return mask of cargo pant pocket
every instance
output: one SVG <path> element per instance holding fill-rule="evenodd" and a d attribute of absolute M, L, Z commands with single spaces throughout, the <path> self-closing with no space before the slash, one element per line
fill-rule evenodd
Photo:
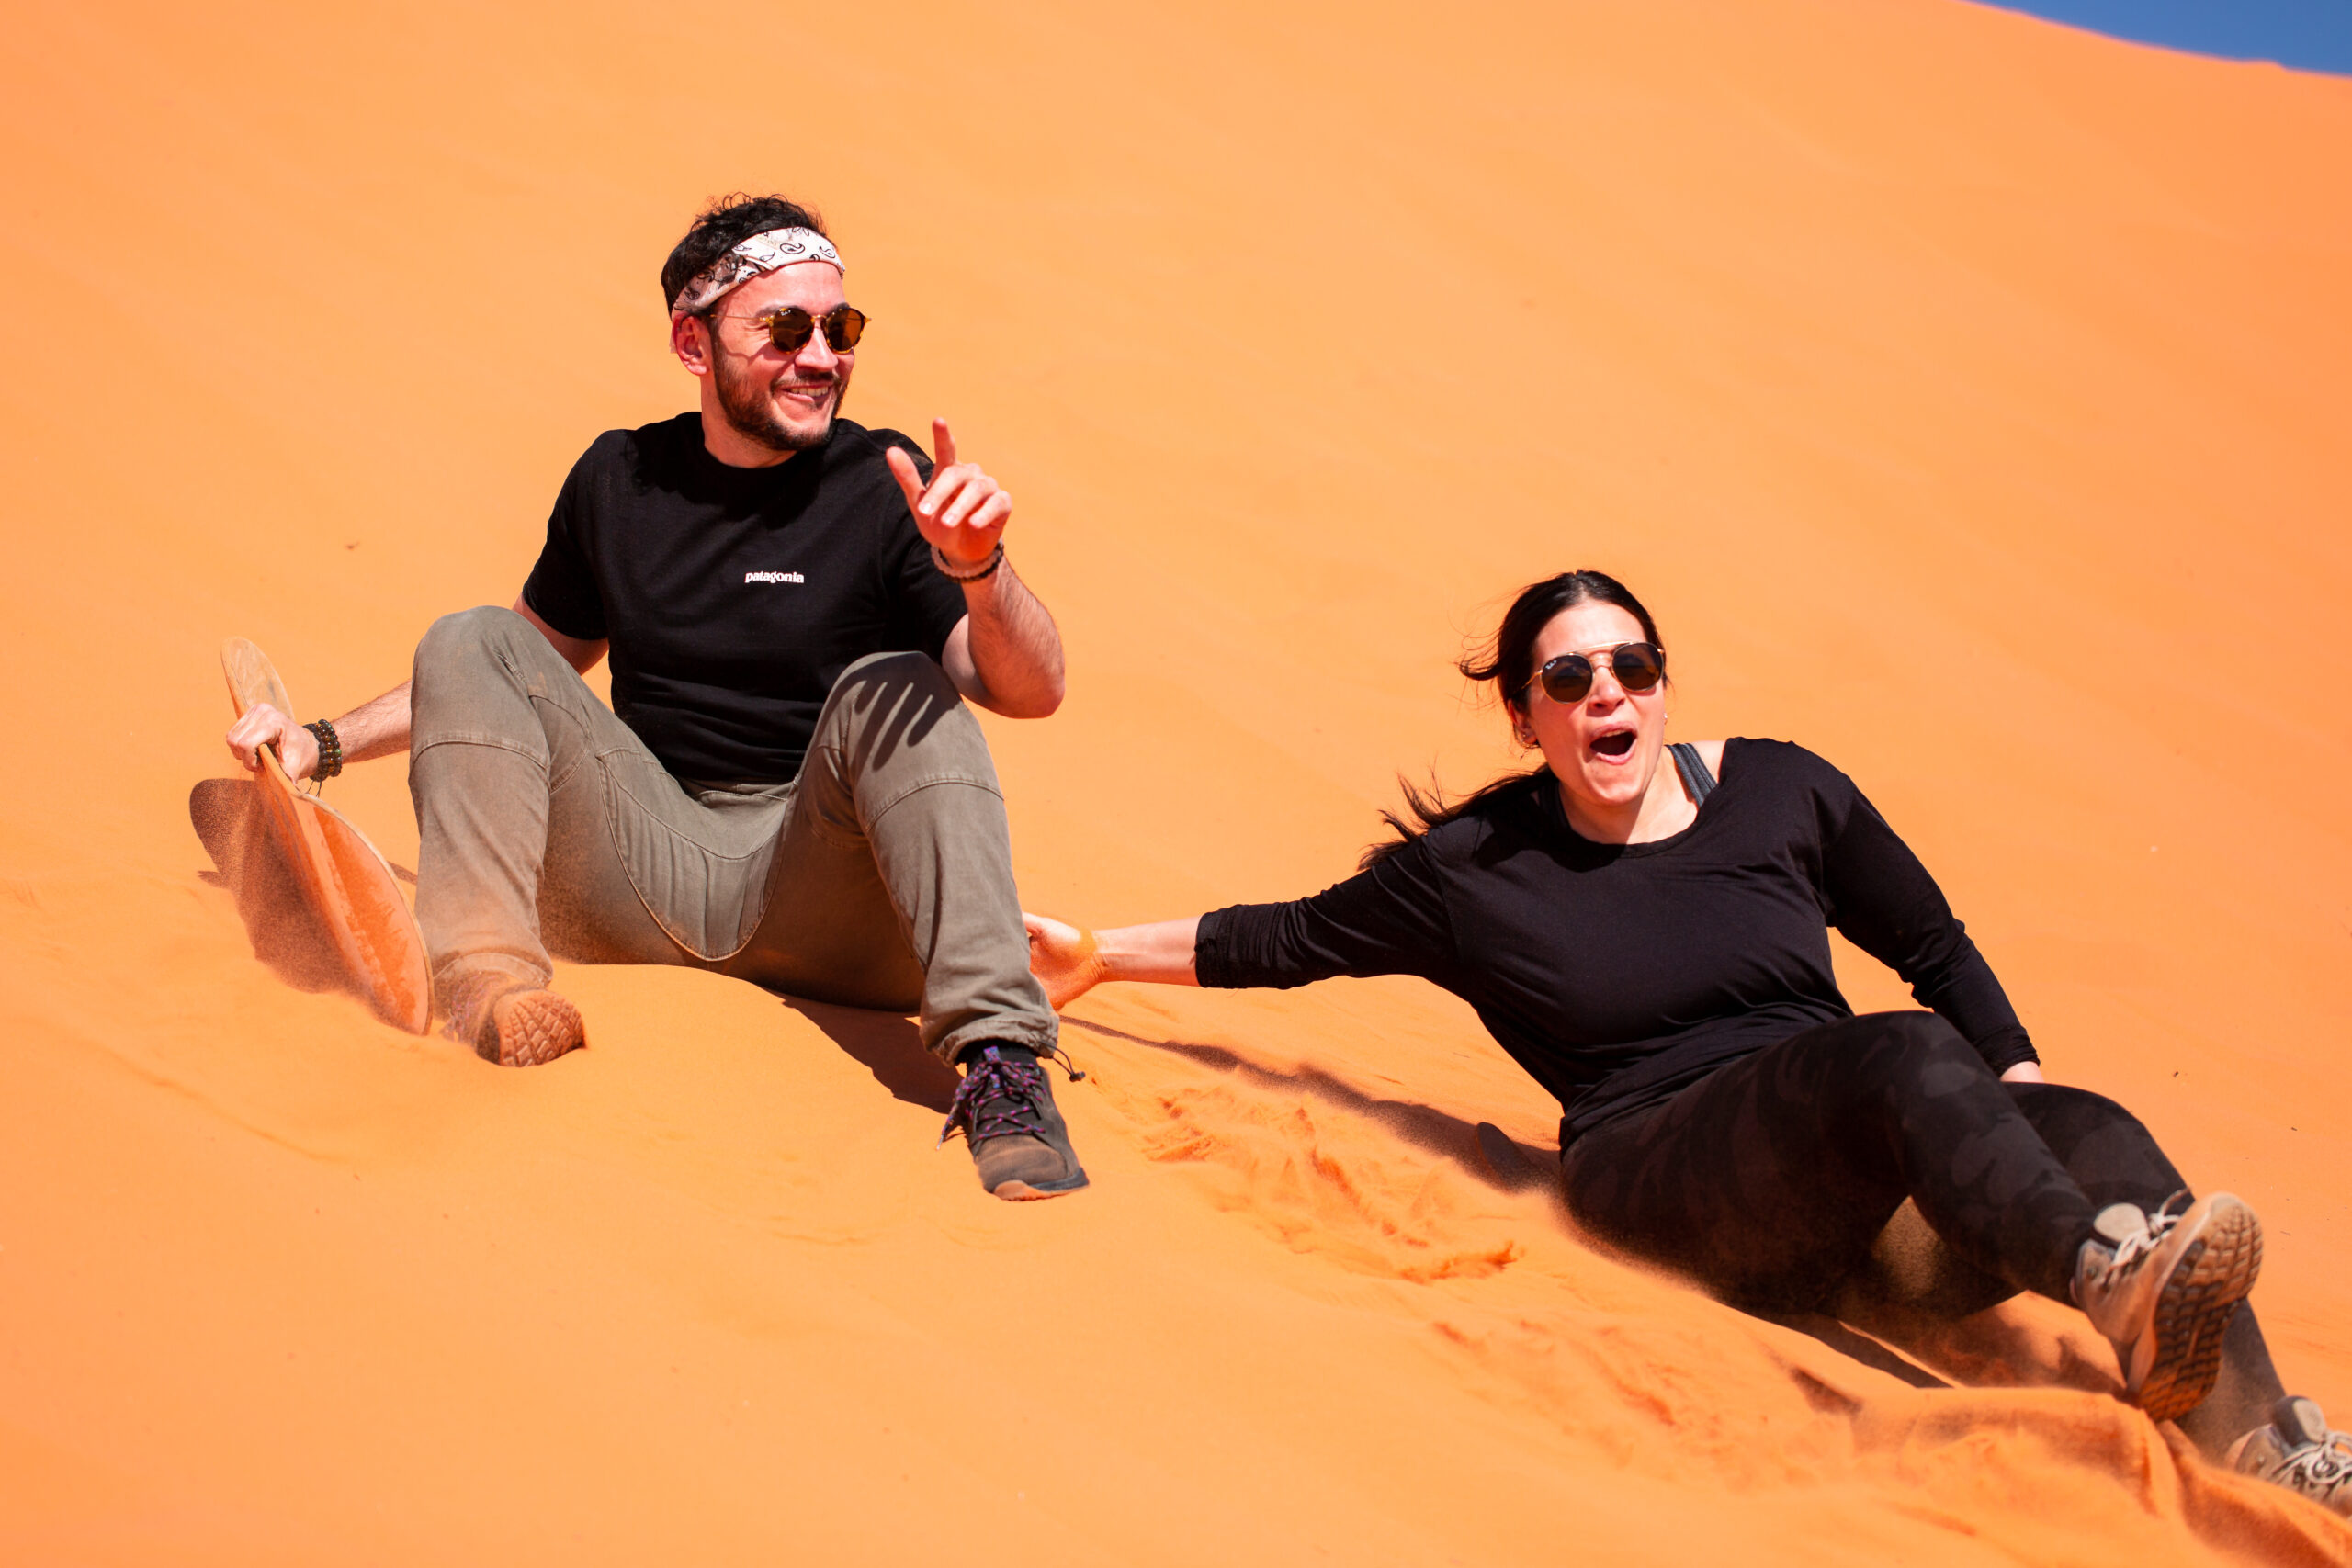
<path fill-rule="evenodd" d="M 687 953 L 706 964 L 718 964 L 732 958 L 749 943 L 765 911 L 778 837 L 791 807 L 789 797 L 719 812 L 703 807 L 651 760 L 616 751 L 600 758 L 616 852 L 639 898 L 662 931 Z"/>

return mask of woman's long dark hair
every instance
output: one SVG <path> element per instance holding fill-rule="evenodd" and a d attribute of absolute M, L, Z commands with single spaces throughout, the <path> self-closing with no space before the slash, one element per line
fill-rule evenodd
<path fill-rule="evenodd" d="M 1544 626 L 1562 612 L 1586 603 L 1604 603 L 1626 611 L 1640 624 L 1646 641 L 1665 649 L 1653 617 L 1633 592 L 1612 577 L 1596 570 L 1578 570 L 1529 585 L 1513 601 L 1490 643 L 1466 655 L 1456 666 L 1466 680 L 1480 683 L 1491 682 L 1507 712 L 1521 711 L 1523 689 L 1534 674 L 1534 643 Z M 1405 802 L 1405 814 L 1384 810 L 1380 816 L 1397 836 L 1367 847 L 1359 863 L 1364 870 L 1402 851 L 1420 835 L 1471 813 L 1498 794 L 1550 774 L 1546 766 L 1498 778 L 1451 803 L 1434 782 L 1426 793 L 1400 774 L 1398 780 Z"/>

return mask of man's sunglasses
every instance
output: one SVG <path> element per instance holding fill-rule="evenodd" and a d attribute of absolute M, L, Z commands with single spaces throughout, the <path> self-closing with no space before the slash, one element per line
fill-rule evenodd
<path fill-rule="evenodd" d="M 1648 642 L 1631 642 L 1590 652 L 1605 656 L 1610 670 L 1622 690 L 1630 694 L 1646 693 L 1657 687 L 1665 674 L 1664 650 Z M 1563 654 L 1546 661 L 1527 683 L 1529 687 L 1540 682 L 1550 698 L 1564 705 L 1582 702 L 1589 694 L 1598 670 L 1593 659 L 1584 652 Z"/>
<path fill-rule="evenodd" d="M 836 307 L 820 319 L 800 307 L 791 307 L 754 319 L 754 325 L 763 327 L 775 348 L 786 353 L 795 353 L 808 344 L 820 324 L 830 347 L 838 354 L 854 349 L 869 320 L 865 314 L 845 304 Z"/>

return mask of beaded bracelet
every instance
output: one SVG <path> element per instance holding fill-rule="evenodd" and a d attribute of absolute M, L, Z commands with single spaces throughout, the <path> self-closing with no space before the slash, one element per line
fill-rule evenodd
<path fill-rule="evenodd" d="M 313 778 L 322 783 L 336 776 L 343 771 L 343 750 L 337 731 L 330 721 L 322 719 L 307 723 L 302 727 L 312 734 L 318 744 L 320 753 L 318 765 L 313 773 Z"/>
<path fill-rule="evenodd" d="M 959 583 L 970 583 L 984 580 L 995 573 L 1005 560 L 1005 549 L 1000 539 L 984 566 L 978 570 L 967 574 L 957 572 L 935 545 L 930 547 L 935 568 L 944 575 Z"/>

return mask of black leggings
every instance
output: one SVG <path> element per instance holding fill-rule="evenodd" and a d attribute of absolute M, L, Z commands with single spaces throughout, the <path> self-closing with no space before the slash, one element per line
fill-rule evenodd
<path fill-rule="evenodd" d="M 1730 1303 L 1763 1313 L 1819 1312 L 1867 1261 L 1875 1239 L 1907 1197 L 1961 1261 L 1989 1277 L 1986 1303 L 2020 1289 L 2068 1302 L 2076 1257 L 2099 1207 L 2123 1201 L 2154 1210 L 2186 1185 L 2143 1125 L 2115 1102 L 2079 1089 L 2002 1082 L 1956 1031 L 1933 1013 L 1881 1013 L 1817 1027 L 1720 1069 L 1663 1103 L 1604 1123 L 1577 1139 L 1562 1156 L 1566 1200 L 1580 1226 L 1621 1249 L 1687 1274 Z"/>

